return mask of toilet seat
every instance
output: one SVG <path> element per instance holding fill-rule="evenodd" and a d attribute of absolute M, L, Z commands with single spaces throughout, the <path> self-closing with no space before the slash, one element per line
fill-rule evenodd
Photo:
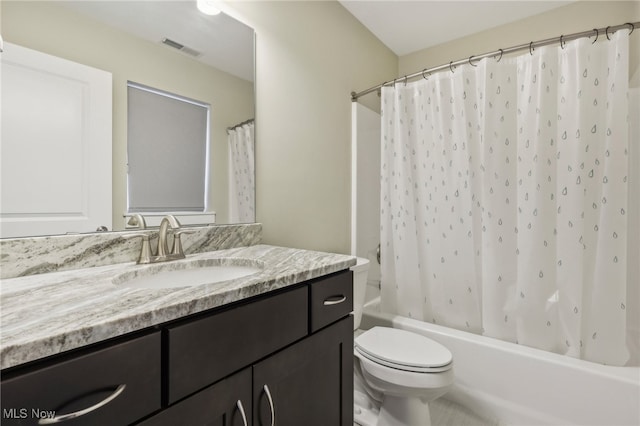
<path fill-rule="evenodd" d="M 375 363 L 403 371 L 422 373 L 439 373 L 451 369 L 452 363 L 452 354 L 446 347 L 424 336 L 403 330 L 384 327 L 375 327 L 358 336 L 355 340 L 355 350 L 364 357 Z"/>

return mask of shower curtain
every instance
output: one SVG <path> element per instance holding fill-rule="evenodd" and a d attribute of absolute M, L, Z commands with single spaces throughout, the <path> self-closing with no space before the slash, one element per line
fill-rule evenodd
<path fill-rule="evenodd" d="M 603 41 L 581 39 L 559 46 L 539 48 L 515 58 L 487 59 L 413 82 L 382 88 L 381 236 L 382 252 L 382 307 L 386 311 L 601 363 L 623 365 L 629 356 L 626 344 L 626 266 L 627 260 L 628 80 L 628 35 L 620 30 Z"/>
<path fill-rule="evenodd" d="M 229 219 L 230 223 L 248 223 L 255 222 L 255 178 L 254 155 L 254 123 L 250 122 L 234 128 L 228 131 L 229 156 Z"/>

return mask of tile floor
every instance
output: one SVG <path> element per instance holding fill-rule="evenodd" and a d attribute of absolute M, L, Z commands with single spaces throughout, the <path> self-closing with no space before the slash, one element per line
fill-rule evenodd
<path fill-rule="evenodd" d="M 497 422 L 486 420 L 463 406 L 445 399 L 440 398 L 430 403 L 430 407 L 432 426 L 498 426 Z"/>
<path fill-rule="evenodd" d="M 430 403 L 430 407 L 432 426 L 498 426 L 498 423 L 487 420 L 477 415 L 465 407 L 442 398 L 440 398 Z M 405 425 L 408 426 L 423 426 L 421 425 Z M 354 426 L 358 426 L 356 423 Z"/>

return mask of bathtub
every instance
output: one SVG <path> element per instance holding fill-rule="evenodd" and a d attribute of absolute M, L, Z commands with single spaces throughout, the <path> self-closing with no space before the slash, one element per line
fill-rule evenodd
<path fill-rule="evenodd" d="M 412 319 L 381 312 L 378 298 L 366 303 L 360 328 L 367 329 L 377 325 L 393 327 L 419 333 L 443 344 L 452 352 L 454 361 L 455 383 L 451 390 L 444 398 L 462 405 L 493 423 L 504 425 L 592 425 L 597 426 L 640 425 L 640 367 L 611 367 L 560 355 Z"/>

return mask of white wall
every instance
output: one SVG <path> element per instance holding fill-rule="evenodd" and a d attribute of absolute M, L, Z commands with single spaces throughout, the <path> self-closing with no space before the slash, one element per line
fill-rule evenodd
<path fill-rule="evenodd" d="M 351 254 L 369 259 L 368 284 L 366 301 L 372 299 L 378 292 L 380 281 L 380 266 L 377 260 L 377 249 L 380 242 L 380 171 L 381 149 L 381 119 L 380 114 L 358 103 L 353 103 L 352 114 L 353 129 L 352 138 L 352 221 Z"/>

